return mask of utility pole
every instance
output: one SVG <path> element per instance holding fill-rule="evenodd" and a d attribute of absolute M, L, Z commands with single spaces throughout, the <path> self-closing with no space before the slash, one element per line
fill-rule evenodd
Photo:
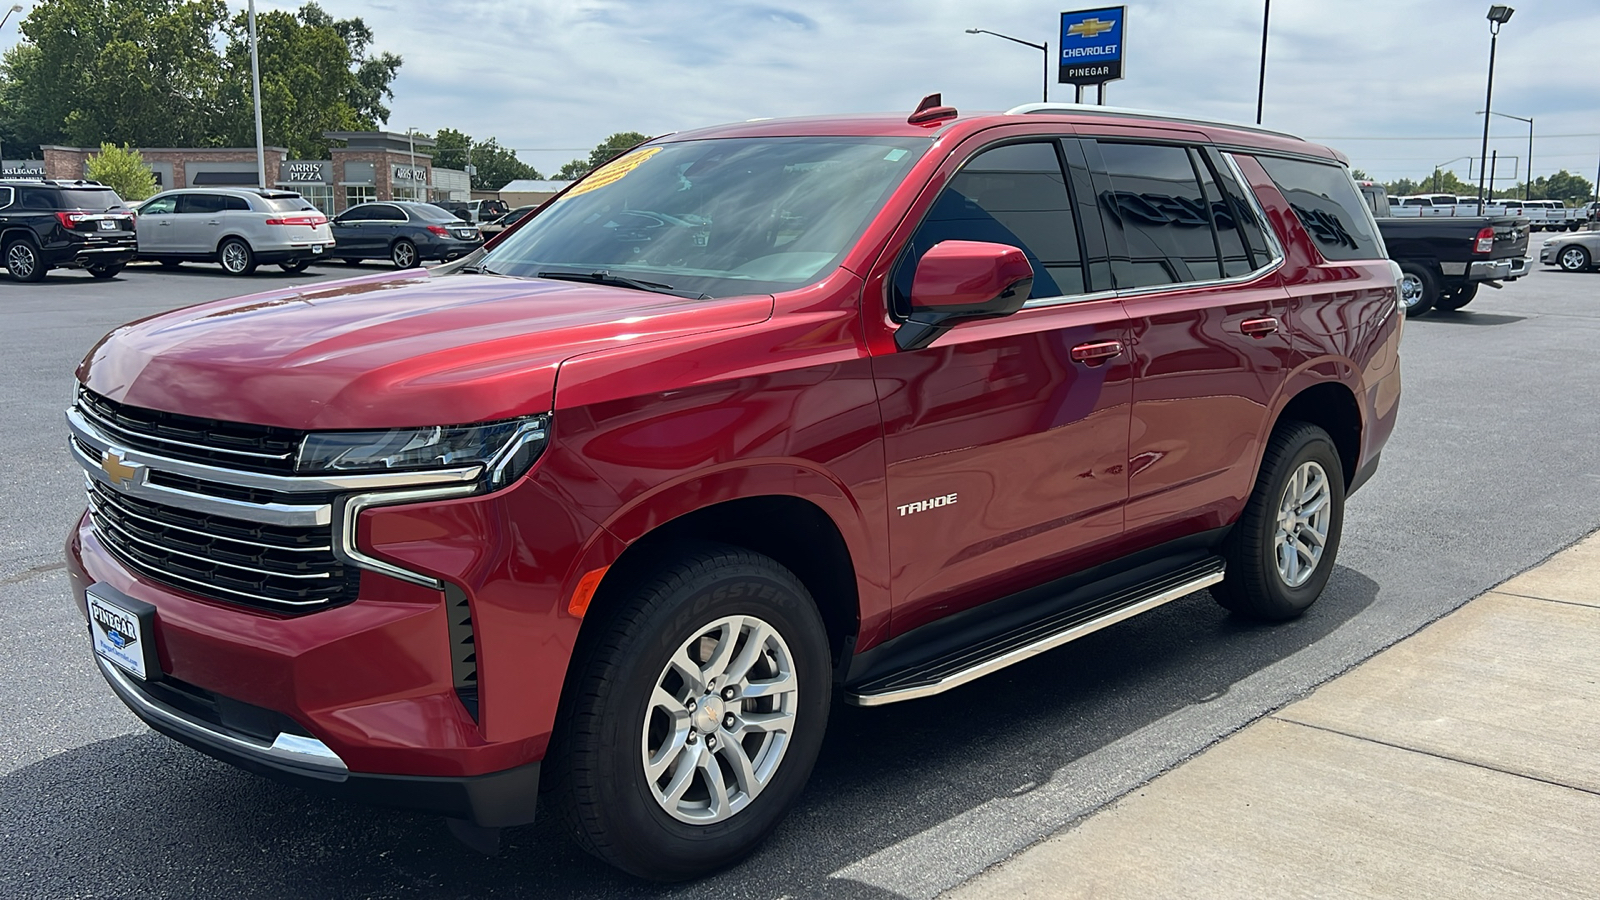
<path fill-rule="evenodd" d="M 1268 26 L 1270 15 L 1270 0 L 1264 0 L 1263 24 L 1258 85 L 1258 99 L 1256 115 L 1256 124 L 1261 125 L 1263 116 L 1264 86 L 1268 39 Z"/>
<path fill-rule="evenodd" d="M 257 162 L 258 166 L 258 187 L 266 188 L 266 179 L 262 117 L 255 4 L 254 0 L 249 0 L 248 19 L 252 75 L 252 90 L 253 96 Z"/>

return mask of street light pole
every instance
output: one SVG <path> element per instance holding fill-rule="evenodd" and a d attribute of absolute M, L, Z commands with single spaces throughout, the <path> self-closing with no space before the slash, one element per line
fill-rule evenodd
<path fill-rule="evenodd" d="M 1028 46 L 1043 52 L 1044 58 L 1043 102 L 1048 103 L 1048 94 L 1051 58 L 1048 43 L 1038 44 L 985 29 L 969 28 L 964 31 L 970 34 L 987 34 Z"/>
<path fill-rule="evenodd" d="M 262 118 L 255 4 L 254 0 L 249 0 L 248 19 L 252 75 L 252 90 L 253 96 L 257 162 L 258 166 L 258 187 L 266 189 L 266 178 Z"/>
<path fill-rule="evenodd" d="M 1261 125 L 1263 116 L 1264 86 L 1268 39 L 1268 26 L 1270 15 L 1270 0 L 1264 0 L 1263 24 L 1258 85 L 1258 99 L 1256 115 L 1256 124 Z"/>
<path fill-rule="evenodd" d="M 4 16 L 0 16 L 0 27 L 2 29 L 12 14 L 19 12 L 23 9 L 20 3 L 14 3 L 6 12 Z M 4 159 L 3 147 L 0 147 L 0 177 L 3 177 L 4 171 L 3 157 Z"/>
<path fill-rule="evenodd" d="M 1488 153 L 1488 145 L 1494 68 L 1498 31 L 1512 16 L 1514 9 L 1504 5 L 1491 5 L 1487 17 L 1491 27 L 1491 50 L 1489 61 L 1486 95 L 1483 136 L 1480 157 L 1480 181 L 1478 195 L 1481 207 L 1485 203 L 1484 182 Z"/>

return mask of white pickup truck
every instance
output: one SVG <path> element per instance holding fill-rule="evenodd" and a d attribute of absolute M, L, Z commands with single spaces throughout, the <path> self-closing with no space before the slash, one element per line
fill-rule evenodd
<path fill-rule="evenodd" d="M 1523 200 L 1505 199 L 1494 201 L 1481 209 L 1476 198 L 1444 194 L 1422 194 L 1390 198 L 1390 214 L 1398 218 L 1411 218 L 1512 215 L 1527 218 L 1533 231 L 1577 231 L 1588 218 L 1587 210 L 1580 208 L 1567 208 L 1558 200 Z"/>

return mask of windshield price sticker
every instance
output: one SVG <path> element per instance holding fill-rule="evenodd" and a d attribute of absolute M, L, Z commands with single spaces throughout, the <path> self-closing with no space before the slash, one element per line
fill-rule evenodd
<path fill-rule="evenodd" d="M 592 191 L 607 186 L 620 180 L 646 161 L 661 151 L 662 147 L 651 147 L 613 161 L 594 171 L 578 185 L 568 192 L 567 196 L 574 196 Z"/>

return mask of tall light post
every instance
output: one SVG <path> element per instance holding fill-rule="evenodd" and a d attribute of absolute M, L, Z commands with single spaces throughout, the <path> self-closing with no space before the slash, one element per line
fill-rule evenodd
<path fill-rule="evenodd" d="M 249 0 L 248 21 L 252 75 L 252 89 L 254 109 L 254 117 L 258 171 L 258 187 L 266 189 L 266 177 L 261 103 L 255 4 L 254 0 Z"/>
<path fill-rule="evenodd" d="M 1270 0 L 1264 0 L 1263 22 L 1258 85 L 1258 99 L 1256 115 L 1256 124 L 1261 125 L 1263 116 L 1264 86 L 1268 39 L 1268 26 L 1270 15 Z"/>
<path fill-rule="evenodd" d="M 1529 192 L 1533 175 L 1531 163 L 1534 137 L 1534 120 L 1531 116 L 1526 118 L 1510 114 L 1498 112 L 1486 113 L 1486 111 L 1478 111 L 1477 114 L 1486 116 L 1490 114 L 1513 119 L 1527 123 L 1529 128 L 1528 150 L 1524 183 L 1524 201 L 1529 200 Z"/>
<path fill-rule="evenodd" d="M 1487 174 L 1488 143 L 1492 98 L 1493 77 L 1498 31 L 1513 15 L 1515 9 L 1506 5 L 1491 5 L 1486 17 L 1490 23 L 1491 33 L 1491 51 L 1489 59 L 1482 145 L 1480 156 L 1480 181 L 1478 195 L 1481 207 L 1485 201 L 1484 188 L 1484 180 Z"/>
<path fill-rule="evenodd" d="M 968 34 L 987 34 L 1028 46 L 1044 52 L 1043 102 L 1048 102 L 1048 92 L 1051 60 L 1048 42 L 1038 44 L 985 29 L 970 28 L 965 30 Z"/>
<path fill-rule="evenodd" d="M 22 11 L 23 7 L 20 3 L 14 3 L 6 12 L 4 16 L 0 16 L 0 27 L 2 29 L 12 14 Z M 0 147 L 0 177 L 3 177 L 4 171 L 3 157 L 4 159 L 3 147 Z"/>

